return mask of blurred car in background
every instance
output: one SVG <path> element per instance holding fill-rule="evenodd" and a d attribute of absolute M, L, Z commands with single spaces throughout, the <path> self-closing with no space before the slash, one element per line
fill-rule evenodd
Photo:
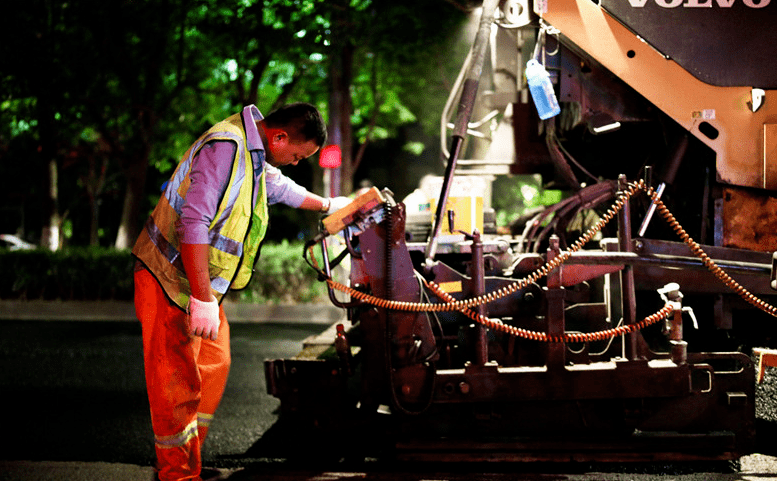
<path fill-rule="evenodd" d="M 12 250 L 27 250 L 36 248 L 36 246 L 25 241 L 15 235 L 9 234 L 0 234 L 0 248 L 6 248 Z"/>

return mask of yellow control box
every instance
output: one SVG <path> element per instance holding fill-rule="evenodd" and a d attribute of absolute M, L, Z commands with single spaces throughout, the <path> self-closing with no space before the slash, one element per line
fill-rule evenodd
<path fill-rule="evenodd" d="M 466 176 L 461 176 L 453 178 L 443 216 L 439 239 L 442 242 L 455 242 L 463 239 L 463 235 L 455 231 L 462 231 L 470 234 L 476 229 L 483 234 L 484 216 L 483 212 L 484 206 L 484 195 L 486 187 L 485 182 L 482 178 Z M 439 181 L 431 183 L 431 221 L 434 222 L 439 194 L 442 188 L 442 177 Z M 448 213 L 451 209 L 454 212 L 454 232 L 451 232 L 448 220 Z"/>
<path fill-rule="evenodd" d="M 384 203 L 385 201 L 381 193 L 376 187 L 369 188 L 369 190 L 355 198 L 350 204 L 323 219 L 323 224 L 326 231 L 331 235 L 335 234 L 340 231 L 360 217 L 366 215 L 378 206 Z"/>

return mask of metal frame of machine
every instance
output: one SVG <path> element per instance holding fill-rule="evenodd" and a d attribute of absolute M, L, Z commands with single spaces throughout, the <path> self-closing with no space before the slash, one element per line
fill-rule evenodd
<path fill-rule="evenodd" d="M 654 188 L 644 179 L 629 181 L 624 175 L 586 187 L 575 186 L 574 202 L 548 209 L 559 219 L 567 208 L 599 207 L 599 215 L 577 241 L 561 232 L 541 234 L 530 249 L 525 238 L 545 226 L 548 213 L 533 218 L 520 236 L 492 236 L 476 230 L 461 232 L 446 209 L 450 187 L 466 139 L 488 43 L 499 2 L 486 0 L 467 70 L 461 81 L 461 100 L 435 216 L 427 242 L 409 242 L 406 207 L 389 192 L 373 189 L 355 200 L 348 210 L 324 220 L 323 232 L 306 246 L 306 258 L 328 284 L 333 303 L 346 309 L 350 328 L 331 329 L 293 358 L 266 361 L 267 391 L 281 400 L 281 412 L 323 430 L 348 431 L 347 453 L 368 456 L 376 453 L 407 460 L 602 461 L 730 460 L 752 452 L 755 435 L 754 367 L 749 355 L 717 341 L 718 332 L 733 328 L 733 312 L 775 316 L 777 309 L 758 297 L 771 296 L 772 257 L 767 247 L 761 253 L 724 242 L 733 235 L 715 235 L 716 245 L 699 245 L 683 228 L 662 199 L 663 187 Z M 774 107 L 752 108 L 753 88 L 715 87 L 700 82 L 590 0 L 551 0 L 535 3 L 534 10 L 569 49 L 599 63 L 715 152 L 719 189 L 771 188 L 771 129 Z M 664 221 L 675 240 L 644 238 L 645 224 Z M 325 238 L 342 230 L 346 248 L 330 260 Z M 350 254 L 349 282 L 334 281 L 331 268 Z M 733 221 L 724 219 L 726 209 L 716 209 L 715 229 L 730 231 Z M 438 235 L 447 221 L 448 231 L 461 233 L 461 240 L 441 244 Z M 632 206 L 638 198 L 651 209 L 637 220 Z M 599 246 L 588 245 L 608 225 L 616 237 L 599 239 Z M 686 147 L 681 144 L 668 154 L 683 157 Z M 628 117 L 627 109 L 606 112 Z M 502 16 L 513 2 L 502 2 Z M 634 236 L 635 221 L 644 223 Z"/>

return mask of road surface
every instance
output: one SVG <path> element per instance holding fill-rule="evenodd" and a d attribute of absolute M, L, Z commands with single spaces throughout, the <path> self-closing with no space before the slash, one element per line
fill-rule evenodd
<path fill-rule="evenodd" d="M 130 321 L 58 321 L 4 320 L 0 322 L 0 387 L 4 437 L 0 454 L 0 480 L 33 481 L 74 480 L 149 481 L 153 475 L 153 444 L 143 377 L 140 325 Z M 729 465 L 633 466 L 424 465 L 392 464 L 376 460 L 319 460 L 313 447 L 288 457 L 279 454 L 270 441 L 280 428 L 275 411 L 279 402 L 265 393 L 263 362 L 266 358 L 287 357 L 299 351 L 303 339 L 322 331 L 326 326 L 318 323 L 232 323 L 233 367 L 224 397 L 204 449 L 204 465 L 222 470 L 221 480 L 242 481 L 269 479 L 288 481 L 311 480 L 483 480 L 636 480 L 669 479 L 677 481 L 741 480 L 746 481 L 777 479 L 777 450 L 765 439 L 775 434 L 775 412 L 760 414 L 759 425 L 764 431 L 763 442 L 759 431 L 759 453 Z M 774 395 L 760 387 L 761 397 Z M 777 372 L 767 374 L 767 381 L 777 376 Z"/>

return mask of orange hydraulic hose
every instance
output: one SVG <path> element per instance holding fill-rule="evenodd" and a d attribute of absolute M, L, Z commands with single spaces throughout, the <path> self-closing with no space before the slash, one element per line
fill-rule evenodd
<path fill-rule="evenodd" d="M 604 339 L 633 332 L 655 323 L 671 314 L 673 308 L 668 304 L 654 314 L 635 324 L 622 326 L 594 333 L 566 333 L 562 336 L 549 336 L 545 333 L 529 331 L 504 324 L 497 320 L 486 318 L 471 310 L 475 306 L 506 297 L 540 279 L 569 259 L 573 253 L 578 251 L 617 214 L 637 191 L 644 191 L 654 202 L 659 213 L 680 238 L 713 274 L 725 285 L 734 291 L 745 301 L 771 315 L 777 318 L 777 308 L 760 299 L 734 280 L 720 268 L 686 232 L 664 204 L 652 187 L 647 187 L 641 179 L 635 183 L 629 183 L 628 188 L 618 194 L 615 202 L 595 225 L 588 229 L 569 249 L 542 266 L 528 276 L 498 290 L 470 299 L 456 300 L 432 282 L 426 282 L 427 287 L 445 302 L 439 304 L 398 301 L 382 299 L 346 286 L 328 277 L 324 279 L 330 287 L 348 294 L 353 298 L 380 308 L 405 311 L 428 312 L 439 312 L 460 311 L 472 319 L 496 331 L 535 340 L 549 342 L 581 342 Z M 320 271 L 311 246 L 309 246 L 313 267 Z"/>

